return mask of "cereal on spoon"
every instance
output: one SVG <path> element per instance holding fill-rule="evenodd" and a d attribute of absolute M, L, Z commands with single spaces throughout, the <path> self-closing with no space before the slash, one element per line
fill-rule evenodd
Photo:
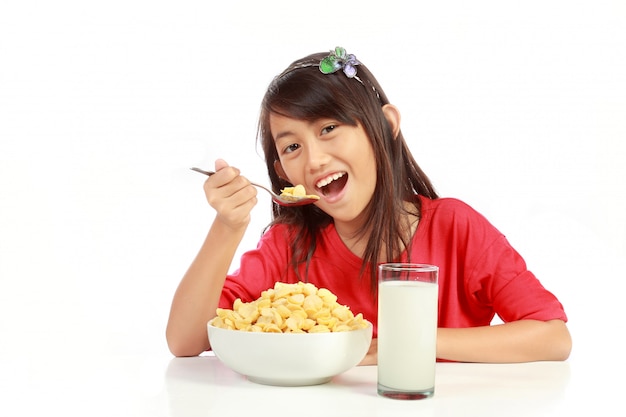
<path fill-rule="evenodd" d="M 280 196 L 287 200 L 295 201 L 303 198 L 316 199 L 321 198 L 317 195 L 307 195 L 304 186 L 300 184 L 293 187 L 286 187 L 281 190 Z"/>

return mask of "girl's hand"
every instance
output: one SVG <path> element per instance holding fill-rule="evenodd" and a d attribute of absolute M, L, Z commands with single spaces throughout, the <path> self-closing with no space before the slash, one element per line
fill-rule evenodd
<path fill-rule="evenodd" d="M 241 176 L 239 169 L 228 165 L 224 160 L 218 159 L 215 163 L 215 174 L 207 178 L 204 184 L 204 189 L 207 200 L 209 204 L 217 213 L 216 220 L 233 229 L 246 228 L 250 221 L 250 212 L 257 202 L 257 190 L 245 177 Z"/>

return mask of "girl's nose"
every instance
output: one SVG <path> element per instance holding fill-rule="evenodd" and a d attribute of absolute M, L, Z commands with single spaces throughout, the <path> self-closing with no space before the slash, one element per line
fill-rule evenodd
<path fill-rule="evenodd" d="M 330 156 L 327 152 L 324 145 L 318 141 L 314 140 L 309 143 L 307 151 L 307 159 L 308 169 L 312 171 L 316 171 L 325 166 L 329 162 Z"/>

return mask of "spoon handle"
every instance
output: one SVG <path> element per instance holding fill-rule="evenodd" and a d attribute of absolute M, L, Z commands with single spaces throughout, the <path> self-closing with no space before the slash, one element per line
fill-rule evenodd
<path fill-rule="evenodd" d="M 191 170 L 204 174 L 208 176 L 215 174 L 215 172 L 213 171 L 206 171 L 196 167 L 192 167 Z"/>

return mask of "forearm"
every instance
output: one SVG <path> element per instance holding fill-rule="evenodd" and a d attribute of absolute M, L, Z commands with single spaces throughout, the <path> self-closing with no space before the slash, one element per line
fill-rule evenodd
<path fill-rule="evenodd" d="M 531 320 L 523 320 L 504 324 L 471 328 L 439 328 L 437 338 L 437 358 L 463 362 L 483 362 L 498 363 L 525 362 L 545 360 L 565 360 L 569 355 L 571 348 L 571 338 L 568 330 L 564 322 L 560 320 L 554 320 L 546 322 Z"/>
<path fill-rule="evenodd" d="M 226 275 L 237 248 L 243 237 L 246 227 L 235 230 L 215 220 L 199 252 L 182 279 L 175 293 L 172 303 L 166 331 L 166 337 L 170 351 L 176 356 L 196 356 L 209 348 L 206 324 L 215 314 Z"/>

